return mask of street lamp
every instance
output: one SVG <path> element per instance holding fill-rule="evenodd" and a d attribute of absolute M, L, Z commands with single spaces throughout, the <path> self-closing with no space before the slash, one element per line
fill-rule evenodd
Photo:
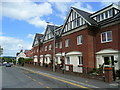
<path fill-rule="evenodd" d="M 55 24 L 54 24 L 53 37 L 54 37 L 53 44 L 53 72 L 55 72 Z M 51 23 L 49 22 L 45 22 L 48 24 L 47 25 Z"/>
<path fill-rule="evenodd" d="M 2 63 L 2 59 L 1 56 L 3 53 L 3 49 L 0 44 L 0 58 Z"/>
<path fill-rule="evenodd" d="M 54 43 L 53 50 L 54 48 L 53 53 L 53 70 L 55 73 L 55 23 L 54 26 L 54 34 L 53 32 L 54 36 Z"/>

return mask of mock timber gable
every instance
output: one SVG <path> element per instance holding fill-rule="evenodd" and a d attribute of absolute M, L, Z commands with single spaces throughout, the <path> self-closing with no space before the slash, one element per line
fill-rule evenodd
<path fill-rule="evenodd" d="M 37 32 L 34 38 L 34 41 L 32 47 L 39 45 L 39 43 L 43 36 L 43 34 L 39 34 Z"/>
<path fill-rule="evenodd" d="M 53 38 L 54 34 L 54 30 L 59 26 L 51 25 L 47 25 L 47 26 L 43 39 L 43 41 L 46 41 L 52 38 Z"/>
<path fill-rule="evenodd" d="M 97 23 L 93 20 L 89 18 L 91 17 L 89 17 L 91 14 L 87 12 L 83 11 L 73 7 L 72 6 L 65 21 L 63 27 L 63 32 L 66 32 L 73 29 L 81 26 L 86 24 L 93 25 L 91 24 L 95 24 Z"/>

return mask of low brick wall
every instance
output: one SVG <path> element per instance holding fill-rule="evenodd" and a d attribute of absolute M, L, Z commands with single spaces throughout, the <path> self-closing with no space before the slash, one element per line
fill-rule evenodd
<path fill-rule="evenodd" d="M 60 69 L 56 69 L 55 71 L 56 73 L 60 73 L 74 76 L 77 77 L 75 76 L 80 77 L 91 79 L 99 80 L 104 81 L 104 80 L 103 76 L 90 75 L 88 74 L 75 72 L 68 71 L 64 71 Z M 53 71 L 52 68 L 47 67 L 43 67 L 42 65 L 42 67 L 37 65 L 31 64 L 26 64 L 23 66 L 27 67 L 38 68 L 43 70 L 52 71 Z"/>

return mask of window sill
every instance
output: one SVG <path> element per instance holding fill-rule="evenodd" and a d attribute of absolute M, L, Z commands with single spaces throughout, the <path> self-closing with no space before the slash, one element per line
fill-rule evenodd
<path fill-rule="evenodd" d="M 78 67 L 83 67 L 82 63 L 81 65 L 78 65 Z"/>
<path fill-rule="evenodd" d="M 78 45 L 78 46 L 83 44 L 81 43 L 76 45 Z"/>
<path fill-rule="evenodd" d="M 105 42 L 100 42 L 103 43 L 108 43 L 113 41 L 107 41 Z"/>

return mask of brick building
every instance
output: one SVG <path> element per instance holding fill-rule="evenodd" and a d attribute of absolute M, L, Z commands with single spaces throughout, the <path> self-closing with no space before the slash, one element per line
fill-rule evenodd
<path fill-rule="evenodd" d="M 59 66 L 65 66 L 65 70 L 71 71 L 73 72 L 86 73 L 93 69 L 94 68 L 98 68 L 102 66 L 104 64 L 105 68 L 107 66 L 112 67 L 114 66 L 116 70 L 120 69 L 120 19 L 120 6 L 119 6 L 115 4 L 112 4 L 92 14 L 82 10 L 76 9 L 78 8 L 71 7 L 66 19 L 63 24 L 64 25 L 59 26 L 53 25 L 47 25 L 46 30 L 44 34 L 36 34 L 34 39 L 32 51 L 33 51 L 33 58 L 34 63 L 39 65 L 42 66 L 46 66 L 50 68 L 53 63 L 59 68 L 61 67 Z"/>

